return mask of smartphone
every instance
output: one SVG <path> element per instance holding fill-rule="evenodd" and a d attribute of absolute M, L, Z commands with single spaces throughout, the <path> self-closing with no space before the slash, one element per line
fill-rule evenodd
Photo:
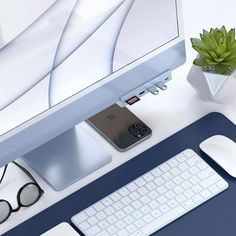
<path fill-rule="evenodd" d="M 97 131 L 107 140 L 118 150 L 122 152 L 126 151 L 147 139 L 153 134 L 150 128 L 136 116 L 127 108 L 122 108 L 116 104 L 115 104 L 110 107 L 99 113 L 93 116 L 87 120 L 90 125 Z"/>

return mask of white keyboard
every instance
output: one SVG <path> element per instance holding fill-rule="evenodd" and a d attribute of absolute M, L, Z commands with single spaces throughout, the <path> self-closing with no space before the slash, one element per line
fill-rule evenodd
<path fill-rule="evenodd" d="M 96 203 L 83 211 L 72 217 L 72 222 L 81 232 L 87 236 L 143 236 L 150 235 L 168 224 L 183 215 L 215 196 L 224 190 L 228 188 L 228 183 L 220 176 L 192 150 L 188 149 L 174 157 L 140 177 Z"/>

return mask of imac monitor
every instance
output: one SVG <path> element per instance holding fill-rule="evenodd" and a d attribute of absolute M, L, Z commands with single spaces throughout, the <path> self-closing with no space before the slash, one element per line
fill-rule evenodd
<path fill-rule="evenodd" d="M 185 50 L 181 17 L 181 0 L 38 0 L 34 1 L 28 0 L 21 1 L 14 0 L 0 2 L 0 146 L 0 167 L 30 152 L 69 130 L 81 122 L 115 103 L 125 106 L 130 98 L 143 96 L 160 82 L 165 83 L 171 78 L 171 71 L 184 63 L 185 59 Z"/>

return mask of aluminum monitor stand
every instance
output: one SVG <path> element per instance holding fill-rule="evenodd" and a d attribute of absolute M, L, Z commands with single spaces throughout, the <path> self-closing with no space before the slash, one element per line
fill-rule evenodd
<path fill-rule="evenodd" d="M 23 157 L 27 164 L 31 166 L 44 179 L 48 182 L 50 186 L 57 191 L 61 191 L 75 182 L 86 176 L 107 164 L 112 161 L 112 157 L 106 152 L 78 125 L 76 127 L 59 136 L 47 143 L 31 152 Z"/>
<path fill-rule="evenodd" d="M 23 157 L 27 164 L 31 166 L 44 179 L 56 190 L 59 191 L 64 189 L 77 181 L 102 167 L 112 161 L 112 156 L 106 152 L 78 125 L 73 128 L 31 152 Z M 118 104 L 123 108 L 127 103 L 127 99 L 134 93 L 141 98 L 144 95 L 149 92 L 155 95 L 159 94 L 158 89 L 164 90 L 168 89 L 164 82 L 171 80 L 171 71 L 167 71 L 151 79 L 153 80 L 131 92 L 132 94 L 128 94 L 121 98 Z M 139 93 L 143 90 L 142 94 Z"/>

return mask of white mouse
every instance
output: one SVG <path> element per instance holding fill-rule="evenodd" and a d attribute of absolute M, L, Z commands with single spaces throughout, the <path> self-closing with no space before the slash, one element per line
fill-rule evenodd
<path fill-rule="evenodd" d="M 229 174 L 235 178 L 236 178 L 236 143 L 230 139 L 224 136 L 220 135 L 215 135 L 202 142 L 200 145 L 201 150 L 204 152 L 210 157 L 218 164 Z"/>

